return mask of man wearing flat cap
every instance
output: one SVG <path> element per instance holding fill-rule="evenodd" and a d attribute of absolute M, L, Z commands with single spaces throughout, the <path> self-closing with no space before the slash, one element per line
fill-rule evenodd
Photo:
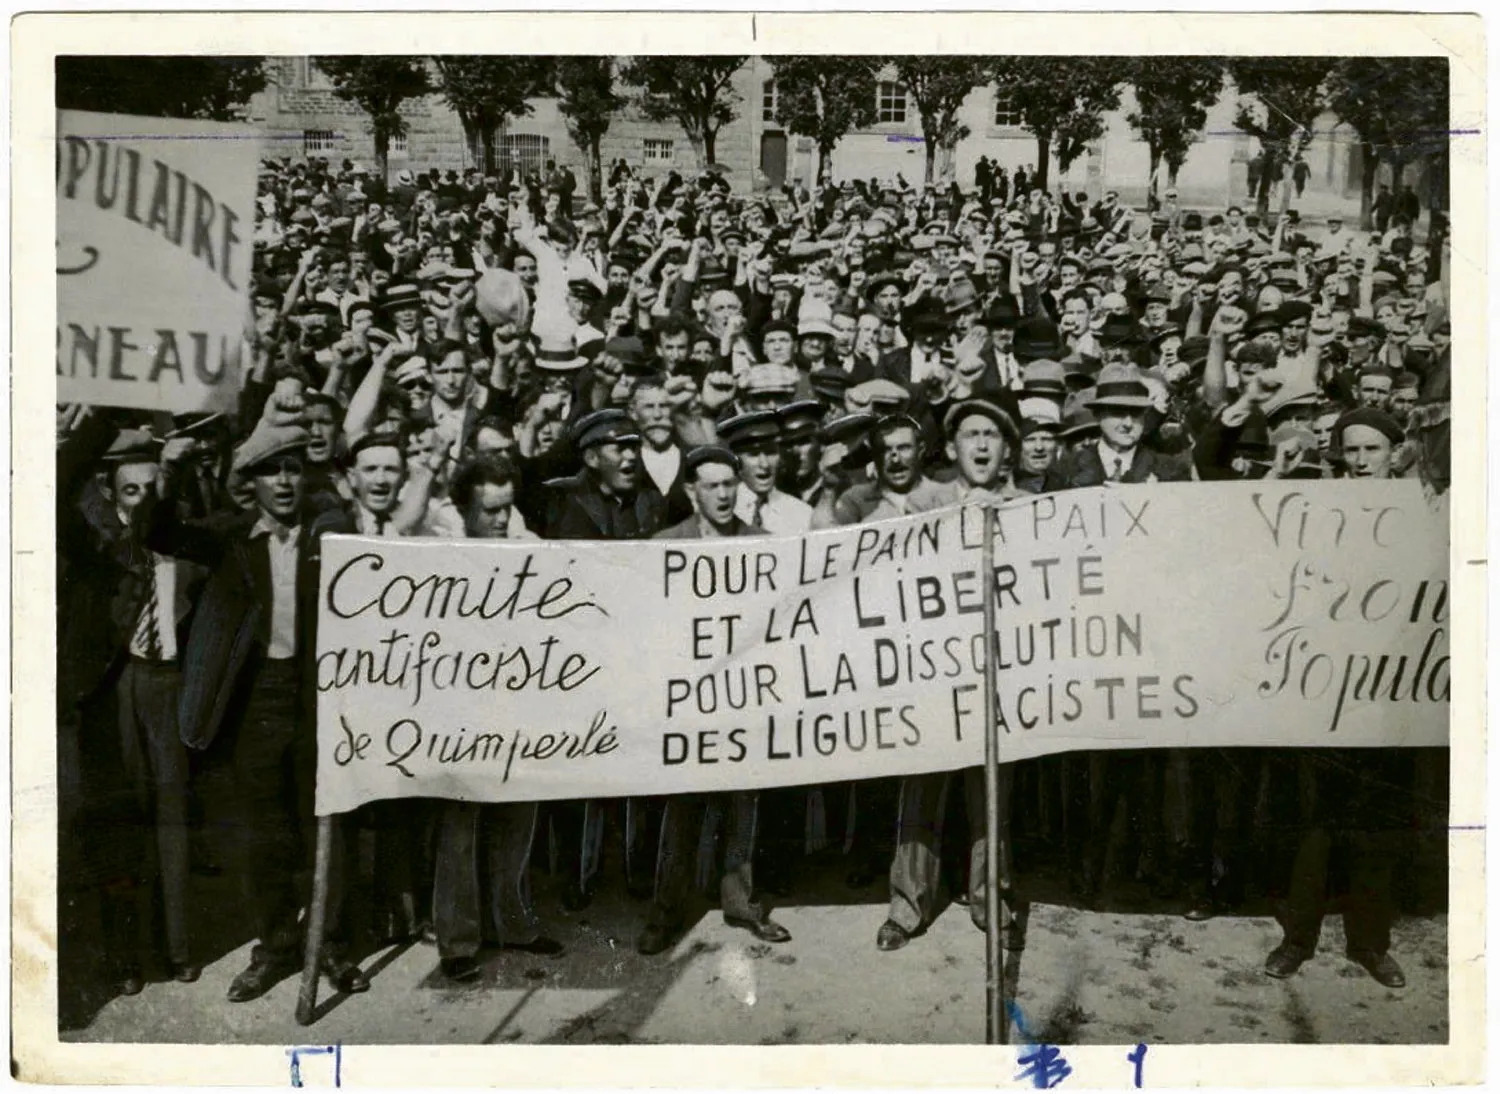
<path fill-rule="evenodd" d="M 546 539 L 619 540 L 650 538 L 666 524 L 667 503 L 658 490 L 645 477 L 641 468 L 641 437 L 639 427 L 625 410 L 607 407 L 587 414 L 573 422 L 570 439 L 584 466 L 576 476 L 551 484 L 558 493 L 546 526 Z M 602 815 L 597 802 L 556 802 L 548 807 L 566 875 L 563 904 L 571 910 L 579 910 L 591 902 L 591 889 L 598 864 L 596 851 L 602 828 Z"/>
<path fill-rule="evenodd" d="M 985 925 L 985 798 L 983 768 L 977 766 L 958 772 L 942 772 L 904 777 L 901 781 L 897 842 L 890 869 L 890 901 L 887 918 L 877 932 L 876 947 L 884 952 L 901 948 L 928 927 L 940 908 L 943 827 L 954 776 L 961 773 L 969 822 L 968 901 L 971 918 L 982 931 Z M 949 452 L 959 476 L 946 485 L 947 504 L 994 503 L 1013 495 L 1005 476 L 1019 436 L 1013 415 L 986 399 L 971 399 L 954 404 L 944 417 Z M 1010 846 L 1010 795 L 1014 765 L 1002 763 L 1000 793 L 1000 882 L 1007 909 L 1006 948 L 1022 948 L 1024 910 L 1015 904 Z"/>
<path fill-rule="evenodd" d="M 669 948 L 681 933 L 697 864 L 704 819 L 716 797 L 725 817 L 723 861 L 720 883 L 720 906 L 726 924 L 749 931 L 761 942 L 784 943 L 792 939 L 789 930 L 769 918 L 768 910 L 756 897 L 754 858 L 761 794 L 756 791 L 736 791 L 719 794 L 687 794 L 668 796 L 663 807 L 653 900 L 646 924 L 635 943 L 639 953 L 652 956 Z M 715 539 L 728 536 L 765 535 L 766 529 L 745 522 L 737 513 L 742 472 L 739 458 L 730 448 L 712 444 L 691 449 L 683 460 L 696 515 L 657 534 L 658 539 Z"/>
<path fill-rule="evenodd" d="M 234 774 L 238 872 L 256 943 L 249 966 L 232 981 L 228 997 L 233 1003 L 257 998 L 297 969 L 302 952 L 299 913 L 308 894 L 297 889 L 298 869 L 308 848 L 297 844 L 312 832 L 316 754 L 314 669 L 320 535 L 343 528 L 341 513 L 312 514 L 304 504 L 303 463 L 308 434 L 303 426 L 261 424 L 236 451 L 232 468 L 251 483 L 255 504 L 251 510 L 192 521 L 180 520 L 175 503 L 175 466 L 164 462 L 162 501 L 154 510 L 146 541 L 152 550 L 206 565 L 211 572 L 181 652 L 183 693 L 177 710 L 183 742 L 202 749 L 223 737 Z M 342 899 L 350 842 L 339 841 L 321 954 L 322 969 L 341 992 L 368 991 L 369 981 L 346 957 Z"/>
<path fill-rule="evenodd" d="M 774 535 L 797 535 L 809 530 L 812 514 L 811 506 L 799 498 L 783 492 L 778 486 L 782 461 L 781 438 L 781 421 L 776 411 L 754 411 L 737 415 L 719 424 L 717 430 L 720 441 L 736 455 L 742 485 L 736 501 L 736 514 L 745 524 L 761 528 Z"/>

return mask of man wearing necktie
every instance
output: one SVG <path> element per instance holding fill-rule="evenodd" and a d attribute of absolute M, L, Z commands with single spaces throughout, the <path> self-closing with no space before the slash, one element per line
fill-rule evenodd
<path fill-rule="evenodd" d="M 719 902 L 726 924 L 747 930 L 763 943 L 790 942 L 791 932 L 771 919 L 765 906 L 756 898 L 755 855 L 759 817 L 765 792 L 737 791 L 720 794 L 678 794 L 664 799 L 652 906 L 647 923 L 637 939 L 637 952 L 650 956 L 666 950 L 680 934 L 684 923 L 705 819 L 710 805 L 717 804 L 723 811 L 725 823 Z M 684 457 L 685 473 L 696 511 L 694 516 L 657 534 L 658 539 L 704 539 L 763 534 L 766 530 L 746 523 L 736 510 L 737 483 L 744 471 L 736 454 L 720 444 L 695 447 Z"/>
<path fill-rule="evenodd" d="M 796 535 L 809 530 L 813 510 L 807 503 L 780 490 L 777 486 L 781 468 L 781 422 L 777 411 L 767 410 L 739 414 L 719 424 L 717 431 L 720 441 L 735 453 L 739 461 L 740 481 L 735 506 L 735 515 L 748 525 L 759 527 L 774 535 Z"/>
<path fill-rule="evenodd" d="M 1189 481 L 1192 473 L 1186 464 L 1145 444 L 1146 415 L 1152 404 L 1149 390 L 1135 364 L 1109 363 L 1099 371 L 1093 398 L 1087 403 L 1098 419 L 1099 441 L 1081 445 L 1057 460 L 1048 470 L 1043 482 L 1045 492 L 1093 486 Z M 1087 765 L 1087 776 L 1070 780 L 1080 799 L 1075 804 L 1079 823 L 1074 826 L 1070 858 L 1074 871 L 1073 884 L 1085 903 L 1097 898 L 1106 854 L 1110 819 L 1117 796 L 1125 794 L 1131 814 L 1130 831 L 1139 834 L 1149 855 L 1159 835 L 1161 759 L 1148 750 L 1114 750 L 1069 754 L 1067 763 Z"/>
<path fill-rule="evenodd" d="M 103 457 L 108 471 L 105 485 L 86 489 L 81 505 L 101 551 L 121 567 L 110 611 L 116 654 L 112 674 L 118 717 L 120 760 L 125 784 L 146 823 L 144 831 L 131 826 L 132 833 L 146 836 L 138 849 L 155 869 L 142 872 L 159 887 L 169 975 L 179 982 L 195 982 L 201 969 L 193 960 L 189 907 L 188 758 L 179 734 L 177 711 L 181 684 L 178 625 L 188 614 L 196 568 L 147 548 L 144 531 L 158 497 L 158 444 L 141 431 L 126 430 Z M 140 945 L 141 888 L 134 884 L 109 885 L 100 911 L 121 992 L 134 995 L 144 988 L 144 957 Z M 168 441 L 168 454 L 176 456 L 194 444 L 188 439 Z M 126 875 L 136 860 L 132 854 L 116 873 Z"/>
<path fill-rule="evenodd" d="M 734 514 L 744 525 L 777 535 L 798 535 L 811 528 L 812 506 L 777 487 L 782 465 L 782 418 L 776 410 L 742 413 L 719 424 L 717 431 L 720 439 L 737 458 L 739 477 Z M 762 831 L 758 858 L 765 890 L 783 895 L 790 891 L 793 868 L 805 846 L 805 823 L 807 815 L 807 792 L 805 787 L 770 788 L 761 795 Z"/>

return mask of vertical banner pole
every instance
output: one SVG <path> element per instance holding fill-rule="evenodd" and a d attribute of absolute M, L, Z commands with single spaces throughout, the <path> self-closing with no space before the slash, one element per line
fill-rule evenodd
<path fill-rule="evenodd" d="M 985 859 L 986 989 L 986 1044 L 1008 1044 L 1007 1002 L 1004 996 L 1004 955 L 1000 944 L 999 843 L 999 758 L 996 655 L 995 644 L 996 618 L 996 590 L 994 548 L 996 510 L 992 502 L 983 503 L 982 573 L 984 644 L 985 656 L 984 675 L 985 761 L 984 769 L 986 850 Z"/>
<path fill-rule="evenodd" d="M 317 836 L 312 894 L 306 929 L 304 966 L 296 1011 L 296 1020 L 299 1025 L 306 1026 L 312 1023 L 316 1005 L 321 949 L 328 901 L 333 815 L 325 815 L 317 818 Z"/>

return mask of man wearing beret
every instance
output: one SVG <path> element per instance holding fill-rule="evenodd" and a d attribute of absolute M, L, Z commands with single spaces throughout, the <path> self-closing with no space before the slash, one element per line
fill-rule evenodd
<path fill-rule="evenodd" d="M 754 858 L 760 795 L 755 791 L 735 791 L 718 795 L 686 794 L 669 796 L 663 807 L 654 896 L 647 923 L 637 939 L 636 949 L 646 956 L 666 950 L 681 933 L 698 856 L 704 817 L 713 798 L 719 798 L 725 820 L 723 868 L 720 883 L 720 904 L 726 924 L 747 930 L 762 942 L 785 943 L 792 937 L 786 928 L 770 919 L 766 908 L 755 899 Z M 765 534 L 766 530 L 746 522 L 736 513 L 742 473 L 739 458 L 727 447 L 711 445 L 693 449 L 684 457 L 685 471 L 696 512 L 694 516 L 657 534 L 660 539 L 702 539 Z"/>
<path fill-rule="evenodd" d="M 1395 805 L 1408 761 L 1403 749 L 1299 749 L 1297 759 L 1304 781 L 1314 787 L 1314 812 L 1296 854 L 1285 908 L 1281 915 L 1284 939 L 1266 959 L 1265 972 L 1276 978 L 1289 978 L 1314 954 L 1327 907 L 1330 862 L 1336 855 L 1345 858 L 1348 884 L 1344 907 L 1346 955 L 1386 988 L 1404 988 L 1405 974 L 1389 952 L 1393 906 L 1391 888 L 1393 863 L 1398 856 L 1403 818 Z M 1390 478 L 1392 450 L 1403 434 L 1397 422 L 1379 410 L 1361 408 L 1345 413 L 1334 426 L 1334 441 L 1341 447 L 1346 465 L 1354 477 Z"/>
<path fill-rule="evenodd" d="M 176 467 L 164 464 L 162 501 L 153 512 L 146 542 L 153 550 L 204 564 L 212 570 L 182 650 L 183 693 L 178 710 L 182 741 L 202 749 L 222 740 L 233 773 L 240 882 L 257 941 L 249 966 L 232 981 L 228 997 L 233 1003 L 257 998 L 298 967 L 302 929 L 298 916 L 305 896 L 295 882 L 306 847 L 297 847 L 312 831 L 316 754 L 314 668 L 320 535 L 343 528 L 341 513 L 313 514 L 304 506 L 303 466 L 307 435 L 301 425 L 262 425 L 236 451 L 233 470 L 250 482 L 256 504 L 249 512 L 218 515 L 199 521 L 180 520 L 175 503 Z M 370 986 L 360 969 L 346 959 L 342 898 L 348 862 L 341 840 L 330 890 L 321 968 L 341 992 L 362 992 Z"/>

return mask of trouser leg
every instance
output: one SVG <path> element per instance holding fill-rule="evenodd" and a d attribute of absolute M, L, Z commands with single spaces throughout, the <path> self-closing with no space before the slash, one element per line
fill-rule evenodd
<path fill-rule="evenodd" d="M 660 839 L 661 820 L 664 799 L 660 797 L 636 797 L 627 800 L 625 810 L 625 854 L 627 885 L 632 893 L 649 891 L 652 885 Z"/>
<path fill-rule="evenodd" d="M 481 904 L 478 862 L 478 844 L 480 804 L 471 802 L 449 801 L 440 808 L 434 870 L 433 913 L 440 958 L 472 957 L 480 951 L 482 938 Z"/>
<path fill-rule="evenodd" d="M 952 774 L 946 771 L 905 777 L 900 781 L 896 848 L 890 865 L 890 901 L 888 917 L 909 933 L 915 933 L 930 923 L 936 912 L 941 879 L 942 828 Z"/>
<path fill-rule="evenodd" d="M 968 886 L 970 915 L 973 922 L 982 929 L 985 924 L 987 883 L 986 865 L 987 849 L 986 797 L 984 767 L 972 767 L 964 771 L 964 789 L 970 826 L 970 845 Z M 997 874 L 1003 900 L 1009 900 L 1019 911 L 1024 903 L 1015 895 L 1016 883 L 1013 855 L 1012 810 L 1015 770 L 1015 764 L 999 764 L 998 768 L 997 801 L 999 850 L 997 864 Z"/>
<path fill-rule="evenodd" d="M 721 906 L 724 918 L 760 922 L 765 916 L 765 911 L 756 899 L 753 866 L 759 818 L 759 793 L 755 791 L 733 791 L 722 796 L 725 823 L 724 868 L 720 884 Z"/>
<path fill-rule="evenodd" d="M 867 865 L 878 875 L 886 871 L 895 847 L 900 778 L 862 780 L 852 789 L 855 796 L 855 829 L 853 835 L 853 856 L 856 868 Z"/>
<path fill-rule="evenodd" d="M 257 937 L 256 960 L 295 960 L 299 935 L 297 914 L 300 906 L 294 888 L 295 869 L 301 858 L 296 815 L 286 800 L 286 785 L 294 725 L 294 704 L 285 697 L 270 694 L 272 689 L 253 686 L 235 744 L 233 762 L 238 867 L 244 899 Z"/>
<path fill-rule="evenodd" d="M 526 943 L 538 937 L 540 928 L 531 894 L 529 866 L 539 812 L 538 803 L 514 803 L 487 804 L 480 807 L 482 839 L 485 845 L 491 891 L 491 909 L 500 943 Z"/>
<path fill-rule="evenodd" d="M 146 754 L 151 767 L 157 859 L 169 961 L 182 966 L 191 962 L 190 926 L 188 921 L 189 849 L 188 808 L 188 759 L 179 735 L 177 710 L 181 683 L 176 667 L 155 669 L 139 677 L 136 688 L 136 709 L 147 745 Z"/>
<path fill-rule="evenodd" d="M 1381 830 L 1367 831 L 1354 830 L 1345 833 L 1343 841 L 1347 846 L 1349 886 L 1345 907 L 1344 923 L 1348 949 L 1386 953 L 1389 949 L 1393 906 L 1391 888 L 1393 866 L 1400 834 Z"/>
<path fill-rule="evenodd" d="M 1288 897 L 1283 917 L 1283 925 L 1287 941 L 1311 954 L 1316 948 L 1326 907 L 1328 869 L 1332 843 L 1331 833 L 1324 827 L 1315 827 L 1304 834 L 1292 867 Z"/>
<path fill-rule="evenodd" d="M 756 852 L 757 863 L 762 877 L 770 883 L 781 885 L 787 884 L 805 850 L 808 792 L 807 786 L 770 788 L 760 791 L 760 824 Z"/>
<path fill-rule="evenodd" d="M 698 794 L 671 796 L 664 801 L 656 870 L 655 891 L 650 917 L 652 925 L 669 929 L 678 928 L 685 917 L 688 899 L 694 880 L 697 852 L 706 804 L 706 796 Z"/>

